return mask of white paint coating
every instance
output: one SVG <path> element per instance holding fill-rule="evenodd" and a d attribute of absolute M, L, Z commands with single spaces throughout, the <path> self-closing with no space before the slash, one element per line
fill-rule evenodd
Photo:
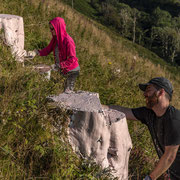
<path fill-rule="evenodd" d="M 19 16 L 12 15 L 6 14 L 0 14 L 0 31 L 3 32 L 3 36 L 4 43 L 10 47 L 11 48 L 11 52 L 13 56 L 14 56 L 17 61 L 23 62 L 24 60 L 24 56 L 26 55 L 26 51 L 24 49 L 24 29 L 23 18 Z"/>
<path fill-rule="evenodd" d="M 64 108 L 73 110 L 73 114 L 71 118 L 70 126 L 68 130 L 69 134 L 69 141 L 74 151 L 92 159 L 104 168 L 108 167 L 112 169 L 112 174 L 120 180 L 128 180 L 128 164 L 130 152 L 132 145 L 131 139 L 129 134 L 128 129 L 127 123 L 125 115 L 121 112 L 113 110 L 108 110 L 102 109 L 98 94 L 89 92 L 80 91 L 69 94 L 63 93 L 58 96 L 53 96 L 47 97 L 51 100 L 58 104 L 56 105 Z"/>

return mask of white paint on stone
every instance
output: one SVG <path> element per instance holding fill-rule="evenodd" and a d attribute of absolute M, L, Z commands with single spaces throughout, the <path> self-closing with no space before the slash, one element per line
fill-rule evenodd
<path fill-rule="evenodd" d="M 50 80 L 51 74 L 51 69 L 52 71 L 51 66 L 42 64 L 40 64 L 38 65 L 33 66 L 34 70 L 40 73 L 41 74 L 43 74 L 47 80 Z"/>
<path fill-rule="evenodd" d="M 20 62 L 24 62 L 24 56 L 28 55 L 27 54 L 27 53 L 24 49 L 24 29 L 23 18 L 19 16 L 7 14 L 0 14 L 0 28 L 1 36 L 5 44 L 10 47 L 12 55 L 16 58 L 15 59 Z"/>
<path fill-rule="evenodd" d="M 64 107 L 64 108 L 78 111 L 95 112 L 102 112 L 102 107 L 99 98 L 99 94 L 97 93 L 87 92 L 81 91 L 77 91 L 77 93 L 73 93 L 73 92 L 70 94 L 64 93 L 57 95 L 59 96 L 54 96 L 50 97 L 53 101 L 59 103 L 59 106 Z"/>
<path fill-rule="evenodd" d="M 127 122 L 124 113 L 114 110 L 108 110 L 102 109 L 98 94 L 89 92 L 80 91 L 69 94 L 63 93 L 58 96 L 50 96 L 48 97 L 51 101 L 56 102 L 59 107 L 73 110 L 73 114 L 71 118 L 71 122 L 68 130 L 69 134 L 69 141 L 74 151 L 89 158 L 94 159 L 95 162 L 102 166 L 103 169 L 108 167 L 112 170 L 112 174 L 120 180 L 128 180 L 128 164 L 130 152 L 132 145 L 131 139 L 128 130 Z"/>

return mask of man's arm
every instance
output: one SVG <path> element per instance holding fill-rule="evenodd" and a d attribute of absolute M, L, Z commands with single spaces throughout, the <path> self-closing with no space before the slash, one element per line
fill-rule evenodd
<path fill-rule="evenodd" d="M 176 157 L 177 152 L 179 147 L 179 145 L 174 145 L 176 146 L 165 146 L 165 152 L 161 158 L 160 159 L 157 165 L 150 175 L 150 176 L 152 180 L 156 180 L 159 177 L 166 171 L 167 171 L 174 161 Z"/>
<path fill-rule="evenodd" d="M 117 105 L 103 105 L 102 104 L 103 108 L 108 109 L 113 109 L 124 113 L 125 114 L 127 119 L 130 120 L 137 120 L 133 113 L 132 112 L 131 108 L 122 107 Z"/>

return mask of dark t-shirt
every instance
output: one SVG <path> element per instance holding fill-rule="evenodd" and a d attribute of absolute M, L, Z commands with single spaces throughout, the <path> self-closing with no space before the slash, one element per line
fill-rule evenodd
<path fill-rule="evenodd" d="M 147 125 L 149 130 L 159 158 L 163 155 L 165 150 L 165 146 L 178 145 L 180 145 L 180 111 L 174 108 L 173 106 L 169 106 L 164 115 L 160 117 L 157 117 L 155 113 L 150 109 L 143 107 L 132 109 L 132 111 L 135 117 L 143 123 Z M 175 161 L 173 163 L 169 169 L 169 172 L 173 180 L 180 180 L 180 149 L 179 147 Z"/>

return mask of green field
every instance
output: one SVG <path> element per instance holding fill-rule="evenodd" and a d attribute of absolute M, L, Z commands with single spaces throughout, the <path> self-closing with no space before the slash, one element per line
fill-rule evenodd
<path fill-rule="evenodd" d="M 15 61 L 11 56 L 9 48 L 0 41 L 0 137 L 0 176 L 4 179 L 35 179 L 41 177 L 52 179 L 112 179 L 108 171 L 103 170 L 92 162 L 80 159 L 74 154 L 66 139 L 67 134 L 66 130 L 68 113 L 49 107 L 46 101 L 48 95 L 63 93 L 63 86 L 64 78 L 56 73 L 52 73 L 51 81 L 47 81 L 39 74 L 32 70 L 32 65 L 39 64 L 46 64 L 50 65 L 54 62 L 52 53 L 49 57 L 37 57 L 31 62 L 26 62 L 24 67 Z M 171 80 L 175 89 L 174 96 L 172 104 L 180 109 L 180 90 L 179 86 L 180 80 L 180 75 L 178 67 L 171 67 L 153 53 L 142 47 L 134 44 L 127 40 L 120 37 L 115 33 L 68 6 L 57 0 L 46 1 L 34 0 L 0 0 L 0 13 L 18 15 L 24 17 L 25 43 L 25 49 L 29 50 L 40 49 L 48 44 L 51 38 L 51 34 L 49 30 L 48 23 L 54 17 L 59 16 L 64 18 L 67 26 L 67 31 L 74 40 L 76 44 L 76 49 L 81 69 L 80 76 L 77 81 L 75 90 L 79 90 L 95 92 L 99 93 L 102 104 L 115 104 L 130 107 L 135 107 L 144 105 L 143 97 L 137 86 L 139 82 L 146 82 L 151 78 L 157 76 L 165 76 Z M 133 143 L 133 147 L 130 158 L 129 167 L 129 179 L 135 180 L 136 179 L 141 180 L 146 174 L 150 172 L 157 160 L 157 157 L 153 147 L 151 139 L 146 127 L 137 122 L 128 122 L 129 129 Z M 51 132 L 55 124 L 60 124 L 63 128 L 58 132 Z M 89 7 L 86 14 L 96 13 Z M 82 2 L 82 6 L 85 11 L 86 4 Z"/>

